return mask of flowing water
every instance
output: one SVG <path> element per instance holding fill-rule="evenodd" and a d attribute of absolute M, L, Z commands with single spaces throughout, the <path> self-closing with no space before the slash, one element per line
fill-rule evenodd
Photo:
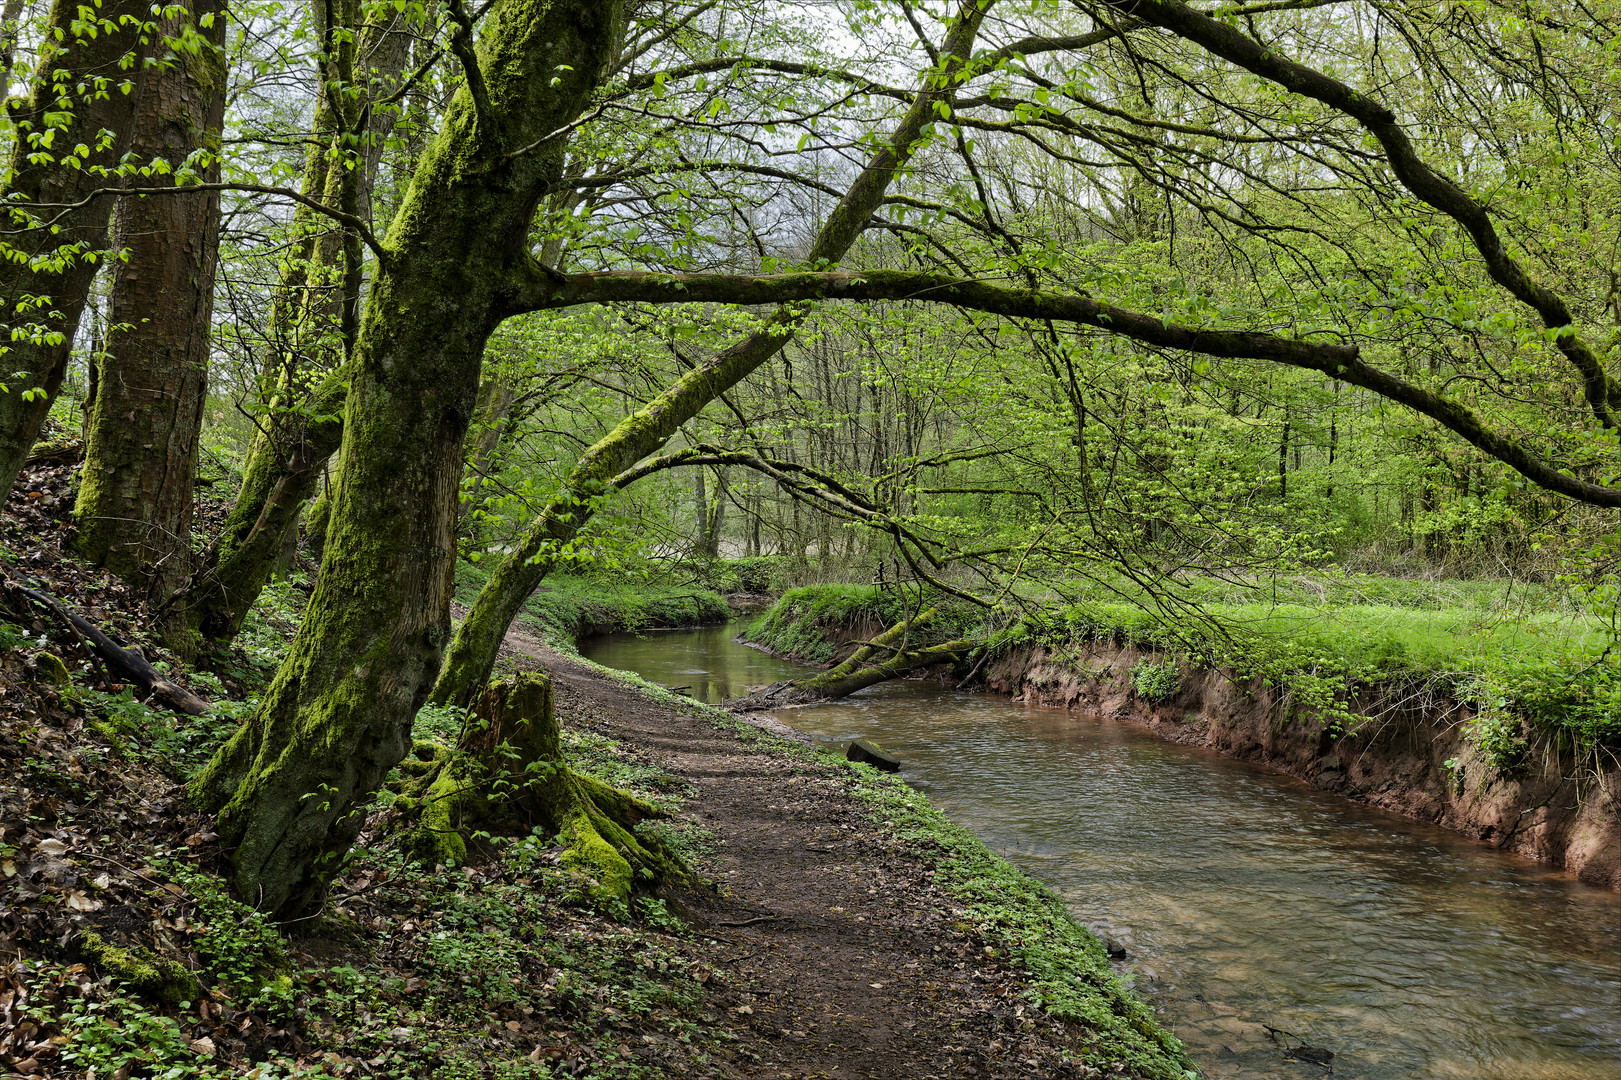
<path fill-rule="evenodd" d="M 1443 830 L 1363 808 L 1210 751 L 1167 743 L 1129 725 L 916 684 L 891 682 L 832 705 L 783 711 L 782 720 L 825 741 L 873 738 L 905 762 L 902 776 L 994 849 L 1061 893 L 1080 922 L 1123 943 L 1130 956 L 1121 964 L 1213 1080 L 1267 1080 L 1325 1075 L 1320 1066 L 1286 1061 L 1266 1025 L 1334 1053 L 1334 1076 L 1484 1080 L 1621 1080 L 1621 897 Z M 583 645 L 591 658 L 715 702 L 805 670 L 735 643 L 733 626 L 598 638 Z"/>

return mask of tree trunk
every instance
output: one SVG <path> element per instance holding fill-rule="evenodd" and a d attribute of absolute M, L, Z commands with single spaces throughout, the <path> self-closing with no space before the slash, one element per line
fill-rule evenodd
<path fill-rule="evenodd" d="M 465 828 L 494 820 L 543 829 L 565 841 L 564 864 L 590 875 L 604 897 L 626 899 L 636 883 L 651 884 L 687 876 L 681 861 L 654 837 L 633 832 L 639 821 L 666 816 L 659 809 L 571 770 L 563 755 L 549 681 L 539 673 L 523 673 L 482 689 L 455 749 L 419 743 L 401 769 L 408 777 L 406 794 L 394 807 L 418 819 L 410 847 L 415 857 L 429 864 L 457 865 L 466 861 Z"/>
<path fill-rule="evenodd" d="M 699 364 L 588 450 L 570 473 L 560 496 L 544 509 L 492 574 L 457 633 L 431 697 L 435 703 L 467 704 L 488 677 L 508 626 L 554 563 L 555 553 L 575 536 L 594 511 L 590 501 L 604 495 L 609 480 L 661 446 L 717 396 L 747 377 L 791 340 L 801 307 L 786 304 L 765 322 L 764 328 Z M 875 154 L 824 223 L 805 260 L 811 266 L 837 264 L 858 239 L 916 145 L 925 125 L 938 121 L 937 106 L 953 100 L 953 75 L 971 53 L 985 11 L 975 2 L 960 11 L 940 50 L 942 71 L 931 72 L 892 136 Z"/>
<path fill-rule="evenodd" d="M 487 380 L 480 392 L 475 431 L 468 454 L 468 470 L 472 475 L 472 481 L 461 505 L 460 515 L 464 523 L 480 503 L 480 494 L 490 472 L 495 468 L 496 456 L 508 424 L 508 416 L 517 391 L 509 378 L 495 377 Z"/>
<path fill-rule="evenodd" d="M 621 29 L 622 5 L 584 0 L 506 0 L 492 10 L 476 48 L 461 36 L 456 49 L 475 56 L 394 220 L 361 324 L 350 374 L 339 485 L 318 583 L 294 641 L 253 717 L 222 747 L 190 787 L 196 801 L 215 812 L 239 894 L 261 908 L 289 918 L 319 907 L 324 882 L 360 831 L 369 799 L 410 747 L 410 726 L 437 670 L 448 633 L 457 497 L 465 435 L 474 408 L 484 347 L 512 287 L 532 273 L 526 235 L 540 196 L 562 176 L 562 141 L 544 139 L 577 117 L 600 79 Z"/>
<path fill-rule="evenodd" d="M 99 8 L 82 7 L 78 0 L 56 0 L 50 12 L 30 99 L 10 110 L 15 132 L 54 132 L 55 154 L 36 146 L 31 138 L 16 139 L 9 166 L 10 182 L 3 193 L 16 216 L 32 204 L 55 204 L 60 208 L 39 210 L 37 227 L 8 236 L 8 258 L 0 262 L 0 313 L 7 340 L 0 394 L 0 501 L 5 498 L 28 455 L 66 372 L 71 347 L 98 264 L 93 257 L 107 247 L 111 197 L 88 198 L 91 192 L 117 184 L 104 171 L 115 169 L 127 150 L 155 36 L 140 29 L 150 17 L 150 5 L 136 0 L 103 0 Z M 81 142 L 88 150 L 75 168 L 62 165 L 56 155 L 70 155 Z"/>
<path fill-rule="evenodd" d="M 21 0 L 4 0 L 3 11 L 0 11 L 0 101 L 6 100 L 10 94 L 10 84 L 15 65 L 15 56 L 20 34 L 19 22 L 24 6 Z"/>
<path fill-rule="evenodd" d="M 313 494 L 326 463 L 340 446 L 348 378 L 341 353 L 332 350 L 333 331 L 353 321 L 351 287 L 357 288 L 359 270 L 345 250 L 340 230 L 327 218 L 301 204 L 293 219 L 294 247 L 278 286 L 270 344 L 280 359 L 266 378 L 277 383 L 260 429 L 250 444 L 241 489 L 219 535 L 201 559 L 188 587 L 187 606 L 190 625 L 210 641 L 232 640 L 273 572 L 297 524 L 299 507 Z M 304 195 L 319 196 L 332 206 L 347 201 L 360 208 L 368 207 L 383 142 L 386 112 L 374 112 L 355 168 L 329 169 L 329 146 L 324 143 L 310 150 L 302 183 Z M 357 52 L 372 59 L 372 77 L 388 86 L 400 78 L 409 37 L 382 24 L 365 25 Z M 317 137 L 333 138 L 340 120 L 323 94 L 318 102 L 315 123 Z M 310 390 L 297 389 L 302 379 L 315 380 Z"/>
<path fill-rule="evenodd" d="M 228 641 L 234 638 L 272 573 L 288 532 L 296 526 L 298 510 L 312 494 L 322 474 L 322 468 L 340 445 L 343 429 L 341 414 L 349 389 L 345 371 L 331 373 L 312 397 L 309 419 L 284 461 L 278 458 L 273 440 L 256 438 L 244 474 L 241 490 L 223 529 L 191 578 L 186 604 L 191 626 L 211 641 Z M 258 513 L 250 519 L 243 515 L 256 508 Z"/>
<path fill-rule="evenodd" d="M 114 262 L 110 323 L 128 328 L 112 335 L 104 352 L 92 361 L 99 369 L 76 508 L 78 549 L 86 558 L 144 589 L 149 600 L 162 602 L 183 584 L 191 555 L 192 490 L 205 397 L 220 218 L 219 192 L 120 199 L 113 240 L 127 261 Z M 198 0 L 190 15 L 168 15 L 160 21 L 161 32 L 174 38 L 193 23 L 210 47 L 194 55 L 174 56 L 148 74 L 130 150 L 141 163 L 161 159 L 177 168 L 195 152 L 217 153 L 224 112 L 226 20 L 217 0 Z M 218 182 L 217 161 L 202 172 L 203 182 Z"/>

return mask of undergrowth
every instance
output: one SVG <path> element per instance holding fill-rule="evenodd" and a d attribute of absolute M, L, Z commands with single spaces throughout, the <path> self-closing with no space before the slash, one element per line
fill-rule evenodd
<path fill-rule="evenodd" d="M 726 621 L 731 612 L 724 598 L 712 589 L 647 578 L 639 574 L 604 572 L 580 575 L 550 573 L 521 609 L 518 619 L 553 647 L 572 651 L 580 636 L 657 628 L 708 625 Z M 489 576 L 485 566 L 462 562 L 457 568 L 456 595 L 461 602 L 471 604 Z"/>
<path fill-rule="evenodd" d="M 939 611 L 920 636 L 940 640 L 965 636 L 984 616 L 959 602 L 904 595 L 893 589 L 872 585 L 816 584 L 789 590 L 745 631 L 745 637 L 779 655 L 810 664 L 826 664 L 833 659 L 838 648 L 829 638 L 830 632 L 841 631 L 876 634 L 932 605 Z"/>

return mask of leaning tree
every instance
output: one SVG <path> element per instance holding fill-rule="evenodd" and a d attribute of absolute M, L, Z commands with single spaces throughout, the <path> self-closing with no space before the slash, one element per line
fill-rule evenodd
<path fill-rule="evenodd" d="M 1063 54 L 1120 39 L 1125 53 L 1187 45 L 1291 96 L 1276 115 L 1298 118 L 1304 134 L 1235 136 L 1229 144 L 1325 145 L 1401 185 L 1399 198 L 1441 214 L 1464 234 L 1493 280 L 1547 325 L 1547 345 L 1579 376 L 1582 398 L 1600 431 L 1611 431 L 1616 385 L 1564 302 L 1505 245 L 1488 206 L 1428 164 L 1392 111 L 1369 93 L 1287 56 L 1287 48 L 1242 21 L 1278 8 L 1269 2 L 1212 16 L 1176 3 L 1128 3 L 1096 9 L 1080 34 L 1047 33 L 991 51 L 974 47 L 992 0 L 970 0 L 950 19 L 941 44 L 926 41 L 922 78 L 892 130 L 876 137 L 863 166 L 824 219 L 797 272 L 744 275 L 652 273 L 631 268 L 565 275 L 535 259 L 530 226 L 543 197 L 578 180 L 564 175 L 564 143 L 582 124 L 619 35 L 620 6 L 563 0 L 498 0 L 475 45 L 470 14 L 452 4 L 462 83 L 384 240 L 346 219 L 377 260 L 351 360 L 338 487 L 316 589 L 294 644 L 253 717 L 220 751 L 192 787 L 199 801 L 217 812 L 243 895 L 287 916 L 308 907 L 360 828 L 370 796 L 408 749 L 411 719 L 431 688 L 440 702 L 468 703 L 488 676 L 497 645 L 517 608 L 617 482 L 697 413 L 781 349 L 816 301 L 921 299 L 1045 326 L 1084 326 L 1154 348 L 1289 366 L 1357 386 L 1428 417 L 1543 488 L 1599 506 L 1621 506 L 1621 491 L 1603 470 L 1579 477 L 1439 384 L 1388 367 L 1367 343 L 1337 329 L 1280 331 L 1265 321 L 1176 320 L 1093 297 L 1032 260 L 1015 262 L 1008 285 L 984 275 L 896 269 L 839 271 L 857 236 L 871 226 L 918 153 L 955 127 L 1009 132 L 1033 140 L 1096 134 L 1054 101 L 1115 115 L 1120 108 L 1090 100 L 1083 86 L 1026 80 L 1022 96 L 1008 92 L 1009 72 L 1031 53 Z M 758 330 L 697 364 L 589 449 L 492 579 L 445 658 L 462 442 L 474 413 L 484 344 L 501 320 L 524 312 L 627 301 L 766 305 Z M 1204 139 L 1207 127 L 1127 113 L 1124 122 L 1158 134 L 1123 142 L 1141 157 L 1177 132 Z M 962 142 L 963 167 L 974 176 L 973 150 Z"/>

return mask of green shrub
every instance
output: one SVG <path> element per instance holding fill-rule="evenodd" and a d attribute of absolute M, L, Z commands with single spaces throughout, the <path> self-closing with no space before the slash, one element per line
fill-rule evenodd
<path fill-rule="evenodd" d="M 1180 675 L 1177 663 L 1172 659 L 1159 664 L 1145 656 L 1130 669 L 1132 683 L 1138 695 L 1148 702 L 1155 703 L 1173 698 L 1180 691 Z"/>

